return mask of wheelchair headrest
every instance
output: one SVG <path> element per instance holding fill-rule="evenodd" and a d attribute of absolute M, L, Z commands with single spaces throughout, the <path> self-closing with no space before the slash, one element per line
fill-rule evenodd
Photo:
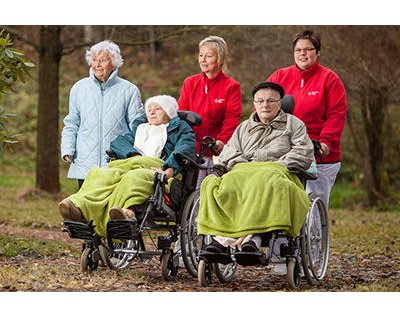
<path fill-rule="evenodd" d="M 294 110 L 294 99 L 292 95 L 286 94 L 282 99 L 282 104 L 281 108 L 284 112 L 289 114 L 293 114 Z"/>
<path fill-rule="evenodd" d="M 202 119 L 200 115 L 194 112 L 190 111 L 178 111 L 178 117 L 183 120 L 187 122 L 190 126 L 198 126 L 202 123 Z"/>

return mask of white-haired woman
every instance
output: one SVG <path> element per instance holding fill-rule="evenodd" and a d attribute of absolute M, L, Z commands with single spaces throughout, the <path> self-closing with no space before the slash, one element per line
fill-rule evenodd
<path fill-rule="evenodd" d="M 139 89 L 133 84 L 128 81 L 118 77 L 118 69 L 124 63 L 118 45 L 108 40 L 93 45 L 86 53 L 86 59 L 90 67 L 89 76 L 75 83 L 70 92 L 69 107 L 69 112 L 64 121 L 64 126 L 61 139 L 61 156 L 64 161 L 71 163 L 67 177 L 77 179 L 80 188 L 87 174 L 92 167 L 97 166 L 102 167 L 107 165 L 106 159 L 107 157 L 106 150 L 110 149 L 110 142 L 119 135 L 127 133 L 131 130 L 133 120 L 145 114 Z"/>
<path fill-rule="evenodd" d="M 119 136 L 111 142 L 111 148 L 119 159 L 111 162 L 108 168 L 93 167 L 88 174 L 84 184 L 78 192 L 70 196 L 59 203 L 59 210 L 64 219 L 80 221 L 84 220 L 88 221 L 93 220 L 96 232 L 101 236 L 106 236 L 106 226 L 109 218 L 133 218 L 136 207 L 146 201 L 154 192 L 154 172 L 164 173 L 169 180 L 166 186 L 167 193 L 172 180 L 182 172 L 183 168 L 174 157 L 173 152 L 180 152 L 194 159 L 196 146 L 195 141 L 195 135 L 191 127 L 177 116 L 178 105 L 174 97 L 162 95 L 152 97 L 146 101 L 145 105 L 147 116 L 143 116 L 134 120 L 131 132 Z"/>
<path fill-rule="evenodd" d="M 216 36 L 210 36 L 199 42 L 199 55 L 198 60 L 202 73 L 186 78 L 183 85 L 178 103 L 180 110 L 189 110 L 200 114 L 203 120 L 201 125 L 193 128 L 196 134 L 197 153 L 199 151 L 200 143 L 204 136 L 210 136 L 216 139 L 216 144 L 215 149 L 217 153 L 221 152 L 224 146 L 231 137 L 234 131 L 239 124 L 242 111 L 240 84 L 233 79 L 224 74 L 227 70 L 228 47 L 223 38 Z M 212 165 L 212 152 L 205 152 L 205 163 L 208 167 Z M 198 188 L 206 174 L 202 171 L 199 176 Z"/>

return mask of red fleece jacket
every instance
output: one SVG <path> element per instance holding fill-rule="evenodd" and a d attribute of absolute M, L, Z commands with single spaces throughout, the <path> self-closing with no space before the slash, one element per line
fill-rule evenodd
<path fill-rule="evenodd" d="M 200 114 L 202 118 L 202 125 L 193 128 L 196 135 L 196 139 L 197 153 L 199 153 L 200 143 L 204 136 L 210 136 L 219 140 L 226 144 L 231 137 L 234 131 L 240 122 L 240 117 L 242 112 L 240 84 L 220 71 L 215 77 L 209 79 L 203 73 L 192 76 L 185 79 L 178 102 L 179 110 L 189 110 Z M 204 155 L 211 156 L 212 152 L 208 151 Z"/>
<path fill-rule="evenodd" d="M 309 69 L 302 71 L 295 65 L 278 70 L 271 75 L 267 80 L 281 84 L 285 90 L 285 94 L 291 94 L 294 98 L 295 102 L 294 115 L 302 120 L 306 125 L 308 134 L 311 139 L 317 139 L 328 146 L 330 150 L 330 154 L 323 158 L 323 163 L 332 163 L 339 162 L 341 158 L 340 147 L 340 139 L 344 126 L 347 107 L 347 103 L 345 91 L 343 84 L 339 77 L 331 70 L 319 64 L 318 59 L 315 64 Z"/>

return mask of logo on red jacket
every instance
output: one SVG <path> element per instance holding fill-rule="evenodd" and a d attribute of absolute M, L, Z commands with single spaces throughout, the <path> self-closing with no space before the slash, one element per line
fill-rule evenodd
<path fill-rule="evenodd" d="M 214 102 L 217 103 L 221 104 L 222 103 L 226 100 L 224 99 L 215 99 Z"/>
<path fill-rule="evenodd" d="M 320 92 L 318 91 L 311 91 L 307 93 L 309 97 L 310 96 L 315 96 Z"/>

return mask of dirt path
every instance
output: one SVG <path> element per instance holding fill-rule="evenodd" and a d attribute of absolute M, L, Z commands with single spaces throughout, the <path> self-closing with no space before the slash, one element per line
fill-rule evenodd
<path fill-rule="evenodd" d="M 142 262 L 134 261 L 127 271 L 117 273 L 105 267 L 99 267 L 97 271 L 87 274 L 83 274 L 80 269 L 80 258 L 69 256 L 59 258 L 45 257 L 32 257 L 20 255 L 12 258 L 0 257 L 0 264 L 4 267 L 25 273 L 25 277 L 13 283 L 11 279 L 7 284 L 0 284 L 0 291 L 162 291 L 228 291 L 289 291 L 286 280 L 281 277 L 271 274 L 269 266 L 245 267 L 239 267 L 233 280 L 227 284 L 219 283 L 215 277 L 209 288 L 200 287 L 198 281 L 189 275 L 185 269 L 180 269 L 174 282 L 167 282 L 162 279 L 160 263 L 157 257 Z M 310 286 L 305 279 L 302 279 L 300 289 L 304 291 L 378 291 L 383 290 L 400 291 L 400 264 L 397 259 L 399 254 L 385 255 L 384 252 L 372 255 L 341 255 L 330 252 L 329 267 L 325 280 L 318 286 Z M 4 233 L 58 241 L 79 249 L 81 244 L 79 240 L 70 239 L 66 233 L 42 230 L 23 229 L 5 225 L 0 225 L 0 235 Z M 43 282 L 35 277 L 35 274 L 42 275 L 47 281 Z"/>

